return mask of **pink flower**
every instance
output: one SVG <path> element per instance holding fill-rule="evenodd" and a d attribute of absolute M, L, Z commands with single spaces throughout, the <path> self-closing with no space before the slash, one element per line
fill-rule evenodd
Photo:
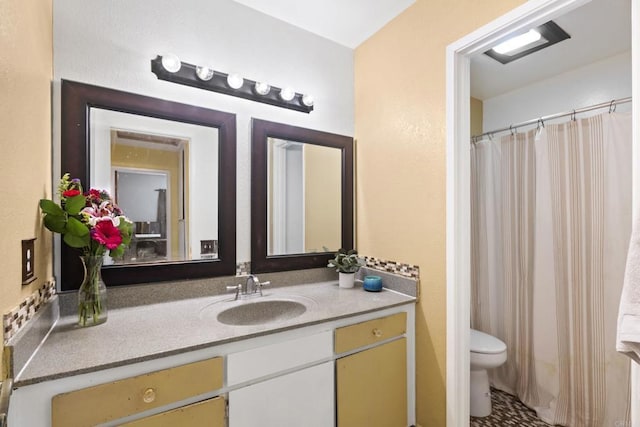
<path fill-rule="evenodd" d="M 114 226 L 113 222 L 109 218 L 108 220 L 98 221 L 95 226 L 95 227 L 91 229 L 91 238 L 101 244 L 106 246 L 107 249 L 116 249 L 122 242 L 122 237 L 118 228 Z"/>

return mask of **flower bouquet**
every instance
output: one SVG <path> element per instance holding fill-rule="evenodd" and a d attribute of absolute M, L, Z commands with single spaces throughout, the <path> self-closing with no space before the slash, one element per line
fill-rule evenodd
<path fill-rule="evenodd" d="M 101 277 L 102 260 L 105 254 L 115 258 L 123 255 L 131 240 L 133 229 L 133 224 L 113 201 L 106 191 L 91 189 L 84 194 L 80 179 L 72 179 L 67 172 L 61 179 L 58 188 L 60 204 L 47 199 L 41 199 L 39 205 L 44 215 L 44 224 L 46 228 L 63 236 L 63 240 L 68 246 L 81 249 L 81 257 L 85 270 L 84 278 L 78 293 L 79 326 L 92 326 L 106 321 L 106 288 Z"/>

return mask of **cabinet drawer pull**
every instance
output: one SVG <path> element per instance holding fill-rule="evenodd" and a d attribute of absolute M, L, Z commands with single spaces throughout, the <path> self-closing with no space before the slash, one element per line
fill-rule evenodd
<path fill-rule="evenodd" d="M 372 332 L 375 337 L 379 338 L 383 336 L 382 330 L 378 329 L 379 328 L 374 328 Z"/>
<path fill-rule="evenodd" d="M 153 388 L 149 388 L 144 391 L 143 396 L 143 402 L 148 403 L 152 403 L 156 398 L 156 393 L 154 389 Z"/>

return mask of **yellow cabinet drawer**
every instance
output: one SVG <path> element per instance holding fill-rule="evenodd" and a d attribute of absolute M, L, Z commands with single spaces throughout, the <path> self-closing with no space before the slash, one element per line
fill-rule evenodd
<path fill-rule="evenodd" d="M 61 427 L 90 426 L 116 419 L 216 390 L 222 388 L 223 376 L 223 359 L 218 357 L 121 380 L 57 395 L 52 398 L 52 427 Z"/>
<path fill-rule="evenodd" d="M 158 414 L 120 425 L 126 427 L 175 427 L 179 426 L 200 427 L 225 427 L 225 401 L 221 396 L 211 399 L 196 403 Z"/>
<path fill-rule="evenodd" d="M 335 332 L 335 353 L 342 353 L 379 342 L 391 338 L 402 335 L 406 332 L 406 313 L 402 312 L 393 315 L 356 324 L 336 329 Z"/>

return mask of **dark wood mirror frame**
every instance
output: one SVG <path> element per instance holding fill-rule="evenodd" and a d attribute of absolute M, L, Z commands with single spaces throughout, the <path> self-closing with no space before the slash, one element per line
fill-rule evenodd
<path fill-rule="evenodd" d="M 234 114 L 189 105 L 77 82 L 62 80 L 61 97 L 61 170 L 81 179 L 86 189 L 90 189 L 90 125 L 89 120 L 91 107 L 217 128 L 219 145 L 218 214 L 219 258 L 214 260 L 195 260 L 123 265 L 112 265 L 103 267 L 102 272 L 105 283 L 109 286 L 202 278 L 236 274 L 236 118 Z M 83 273 L 78 250 L 61 244 L 61 291 L 77 290 L 81 282 Z"/>
<path fill-rule="evenodd" d="M 342 191 L 341 198 L 342 218 L 341 226 L 342 248 L 353 249 L 353 138 L 345 136 L 272 122 L 253 118 L 252 123 L 251 208 L 251 271 L 256 273 L 326 267 L 329 259 L 333 258 L 333 252 L 283 255 L 268 255 L 267 216 L 267 191 L 268 180 L 267 147 L 268 137 L 335 148 L 340 149 L 342 161 L 341 175 Z"/>

